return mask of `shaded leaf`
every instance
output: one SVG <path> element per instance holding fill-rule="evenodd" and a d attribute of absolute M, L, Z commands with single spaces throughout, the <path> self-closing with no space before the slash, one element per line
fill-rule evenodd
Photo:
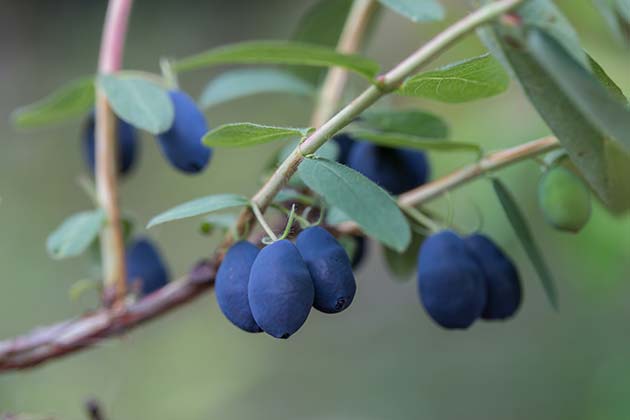
<path fill-rule="evenodd" d="M 247 96 L 264 93 L 284 93 L 305 96 L 309 96 L 314 94 L 314 88 L 309 84 L 288 72 L 275 69 L 241 69 L 226 72 L 217 77 L 209 82 L 202 94 L 200 100 L 200 106 L 207 108 L 225 102 Z"/>
<path fill-rule="evenodd" d="M 448 137 L 448 125 L 439 117 L 430 113 L 417 110 L 381 110 L 377 111 L 370 111 L 361 115 L 360 122 L 365 124 L 379 131 L 389 132 L 393 132 L 427 138 L 436 139 L 444 139 Z"/>
<path fill-rule="evenodd" d="M 149 228 L 163 223 L 201 215 L 212 212 L 225 209 L 245 206 L 249 204 L 248 198 L 237 194 L 217 194 L 196 199 L 179 205 L 158 215 L 151 219 L 147 226 Z"/>
<path fill-rule="evenodd" d="M 363 131 L 353 131 L 353 135 L 358 139 L 365 140 L 383 146 L 397 148 L 397 147 L 421 150 L 456 151 L 467 151 L 476 153 L 480 157 L 482 153 L 480 145 L 472 143 L 428 139 L 421 137 L 413 136 L 397 133 L 381 133 L 362 130 Z"/>
<path fill-rule="evenodd" d="M 397 252 L 387 247 L 383 248 L 383 253 L 388 271 L 399 281 L 408 281 L 417 269 L 418 254 L 421 246 L 425 238 L 421 235 L 413 231 L 411 242 L 405 251 L 401 252 Z"/>
<path fill-rule="evenodd" d="M 437 70 L 414 75 L 407 79 L 397 93 L 407 96 L 423 97 L 449 103 L 460 103 L 493 96 L 505 91 L 509 84 L 509 77 L 498 62 L 491 56 L 487 54 L 460 62 L 452 64 Z"/>
<path fill-rule="evenodd" d="M 373 78 L 379 72 L 379 65 L 375 61 L 356 54 L 345 54 L 337 53 L 334 49 L 313 44 L 285 41 L 249 41 L 220 47 L 177 61 L 173 67 L 178 71 L 188 71 L 223 64 L 282 64 L 320 66 L 326 67 L 337 66 L 345 68 L 369 79 Z"/>
<path fill-rule="evenodd" d="M 87 211 L 74 214 L 63 221 L 61 225 L 53 232 L 48 236 L 46 244 L 47 249 L 50 256 L 55 259 L 60 259 L 77 256 L 84 252 L 97 237 L 101 229 L 105 222 L 105 213 L 100 209 Z"/>
<path fill-rule="evenodd" d="M 311 129 L 305 128 L 278 127 L 262 125 L 251 123 L 232 123 L 219 126 L 204 135 L 202 142 L 209 147 L 244 147 L 272 142 L 273 141 L 293 137 L 305 137 Z"/>
<path fill-rule="evenodd" d="M 343 165 L 333 161 L 321 158 L 305 158 L 298 169 L 300 176 L 307 186 L 322 196 L 331 205 L 337 207 L 355 221 L 365 233 L 373 237 L 393 249 L 401 251 L 407 247 L 411 238 L 409 225 L 393 198 L 381 188 L 359 173 Z"/>
<path fill-rule="evenodd" d="M 136 127 L 143 129 L 153 134 L 158 134 L 168 130 L 172 126 L 174 117 L 174 109 L 168 93 L 165 89 L 153 82 L 143 78 L 111 75 L 101 75 L 98 79 L 100 85 L 103 89 L 113 110 L 120 118 Z"/>
<path fill-rule="evenodd" d="M 556 287 L 550 271 L 545 261 L 539 248 L 532 235 L 526 219 L 514 199 L 511 193 L 500 180 L 493 178 L 492 181 L 495 192 L 515 232 L 540 278 L 544 289 L 548 299 L 554 309 L 558 310 L 558 299 Z"/>
<path fill-rule="evenodd" d="M 441 20 L 445 18 L 445 11 L 441 4 L 436 0 L 379 0 L 379 2 L 399 14 L 409 19 L 414 22 L 421 22 Z"/>
<path fill-rule="evenodd" d="M 30 128 L 48 125 L 64 121 L 78 116 L 82 116 L 90 110 L 94 103 L 95 90 L 94 87 L 94 78 L 90 76 L 78 79 L 68 83 L 54 91 L 44 98 L 32 104 L 21 107 L 17 109 L 13 112 L 11 117 L 15 126 L 22 128 Z"/>

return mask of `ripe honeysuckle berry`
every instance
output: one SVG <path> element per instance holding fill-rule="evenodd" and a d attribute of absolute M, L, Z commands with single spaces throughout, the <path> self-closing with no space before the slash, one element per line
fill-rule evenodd
<path fill-rule="evenodd" d="M 345 133 L 341 133 L 334 136 L 332 140 L 336 142 L 339 147 L 339 153 L 337 159 L 338 163 L 346 164 L 350 151 L 352 147 L 356 142 L 349 134 Z"/>
<path fill-rule="evenodd" d="M 432 235 L 425 240 L 420 249 L 418 260 L 418 284 L 421 301 L 426 311 L 435 322 L 447 329 L 466 329 L 481 315 L 486 303 L 487 289 L 483 271 L 478 261 L 474 258 L 464 240 L 454 232 L 447 230 Z"/>
<path fill-rule="evenodd" d="M 130 289 L 138 292 L 142 296 L 152 293 L 168 284 L 169 272 L 156 246 L 148 238 L 141 238 L 136 240 L 127 246 L 126 255 L 127 279 L 127 284 Z"/>
<path fill-rule="evenodd" d="M 397 195 L 424 184 L 429 178 L 429 165 L 426 155 L 420 151 L 405 149 L 399 149 L 379 146 L 366 142 L 357 142 L 351 149 L 347 161 L 347 165 L 359 172 L 392 194 Z"/>
<path fill-rule="evenodd" d="M 226 254 L 220 266 L 216 276 L 215 285 L 215 290 L 217 301 L 222 312 L 234 325 L 245 331 L 254 333 L 262 331 L 254 319 L 250 308 L 248 296 L 248 287 L 251 268 L 254 261 L 260 250 L 252 243 L 245 241 L 240 241 L 233 245 Z"/>
<path fill-rule="evenodd" d="M 133 126 L 124 121 L 116 117 L 117 131 L 116 129 L 117 151 L 117 166 L 118 174 L 122 176 L 128 174 L 131 170 L 136 160 L 136 156 L 138 147 L 137 132 Z M 82 147 L 84 159 L 92 175 L 95 170 L 95 117 L 93 111 L 88 117 L 85 124 L 83 132 Z"/>
<path fill-rule="evenodd" d="M 299 234 L 296 240 L 296 246 L 306 263 L 312 279 L 315 292 L 313 306 L 324 313 L 337 313 L 342 311 L 350 305 L 356 292 L 356 284 L 350 261 L 345 250 L 337 240 L 327 231 L 321 227 L 315 226 L 306 229 Z"/>
<path fill-rule="evenodd" d="M 281 240 L 261 249 L 251 268 L 248 290 L 248 296 L 251 310 L 256 323 L 267 333 L 274 337 L 286 339 L 296 332 L 303 324 L 307 318 L 314 300 L 314 288 L 312 278 L 304 260 L 295 246 L 289 240 Z"/>
<path fill-rule="evenodd" d="M 169 130 L 157 136 L 164 156 L 176 168 L 183 172 L 193 174 L 202 171 L 208 163 L 212 153 L 210 148 L 205 147 L 202 143 L 202 138 L 208 131 L 208 126 L 204 116 L 190 96 L 184 92 L 176 90 L 169 92 L 174 108 L 174 118 L 173 123 Z"/>
<path fill-rule="evenodd" d="M 518 272 L 512 260 L 487 236 L 479 234 L 474 234 L 464 239 L 470 251 L 480 264 L 485 278 L 487 290 L 487 299 L 481 317 L 488 320 L 498 320 L 512 317 L 520 306 L 522 295 L 520 280 Z"/>
<path fill-rule="evenodd" d="M 589 189 L 579 177 L 569 170 L 561 166 L 556 166 L 545 173 L 539 183 L 538 193 L 539 205 L 547 222 L 557 229 L 574 233 L 580 231 L 586 224 L 590 218 L 591 212 L 591 199 Z"/>

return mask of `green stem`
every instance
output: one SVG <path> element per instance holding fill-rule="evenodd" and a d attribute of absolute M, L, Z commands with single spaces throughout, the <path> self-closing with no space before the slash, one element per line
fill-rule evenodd
<path fill-rule="evenodd" d="M 251 208 L 253 212 L 259 223 L 268 236 L 274 241 L 278 241 L 278 238 L 273 231 L 266 221 L 259 207 L 255 203 L 251 203 Z"/>

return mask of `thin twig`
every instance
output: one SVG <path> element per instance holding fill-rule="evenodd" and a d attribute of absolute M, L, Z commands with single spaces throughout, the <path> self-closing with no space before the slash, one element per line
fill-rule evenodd
<path fill-rule="evenodd" d="M 97 87 L 96 98 L 96 187 L 98 200 L 106 215 L 108 221 L 101 231 L 101 252 L 105 290 L 104 300 L 108 305 L 113 299 L 113 303 L 122 303 L 126 294 L 126 272 L 124 254 L 124 244 L 118 200 L 117 179 L 117 161 L 116 122 L 103 91 Z M 120 70 L 122 61 L 127 26 L 133 0 L 109 0 L 102 38 L 98 69 L 100 74 L 107 74 Z"/>

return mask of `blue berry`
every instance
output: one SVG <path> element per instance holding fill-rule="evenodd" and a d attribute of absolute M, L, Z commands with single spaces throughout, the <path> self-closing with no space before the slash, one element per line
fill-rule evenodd
<path fill-rule="evenodd" d="M 119 118 L 116 118 L 117 130 L 117 166 L 118 174 L 122 176 L 128 174 L 131 170 L 136 160 L 138 146 L 137 133 L 134 127 Z M 95 119 L 94 112 L 92 112 L 85 123 L 82 146 L 84 158 L 91 172 L 94 173 L 95 169 Z"/>
<path fill-rule="evenodd" d="M 418 261 L 418 282 L 421 301 L 426 311 L 435 322 L 445 328 L 452 329 L 466 329 L 481 315 L 486 303 L 487 289 L 483 271 L 480 265 L 470 252 L 466 242 L 452 231 L 443 231 L 427 238 L 420 249 Z"/>
<path fill-rule="evenodd" d="M 429 178 L 429 165 L 426 155 L 421 151 L 383 147 L 367 142 L 357 142 L 350 151 L 347 161 L 347 165 L 359 172 L 392 194 L 397 195 L 424 184 Z"/>
<path fill-rule="evenodd" d="M 193 174 L 202 171 L 209 162 L 211 155 L 211 150 L 202 144 L 202 138 L 209 130 L 204 116 L 190 96 L 181 91 L 170 91 L 169 94 L 173 104 L 175 113 L 173 124 L 169 130 L 157 136 L 164 156 L 176 168 L 183 172 Z"/>
<path fill-rule="evenodd" d="M 215 287 L 216 297 L 220 308 L 225 316 L 236 326 L 245 331 L 254 333 L 262 331 L 254 319 L 250 308 L 248 296 L 248 287 L 251 267 L 259 252 L 259 248 L 247 241 L 240 241 L 232 246 L 226 254 L 221 264 L 216 276 Z"/>
<path fill-rule="evenodd" d="M 296 247 L 289 240 L 281 240 L 266 247 L 260 251 L 251 268 L 248 292 L 249 301 L 253 316 L 259 326 L 267 333 L 277 338 L 287 338 L 296 332 L 303 324 L 307 318 L 314 300 L 314 288 L 312 279 L 306 264 Z"/>
<path fill-rule="evenodd" d="M 483 319 L 492 320 L 505 319 L 514 315 L 520 305 L 522 296 L 520 280 L 517 269 L 509 257 L 489 238 L 480 234 L 475 234 L 464 239 L 471 253 L 476 258 L 484 273 L 487 287 L 487 302 L 481 315 Z"/>
<path fill-rule="evenodd" d="M 325 313 L 337 313 L 342 311 L 350 305 L 356 292 L 356 284 L 350 261 L 345 250 L 331 234 L 321 227 L 315 226 L 304 230 L 297 236 L 296 246 L 306 263 L 312 279 L 315 291 L 313 307 Z"/>
<path fill-rule="evenodd" d="M 169 273 L 156 246 L 152 242 L 145 238 L 141 238 L 136 240 L 127 247 L 126 254 L 127 278 L 127 283 L 130 288 L 138 290 L 141 296 L 147 295 L 156 291 L 164 286 L 168 283 Z"/>

